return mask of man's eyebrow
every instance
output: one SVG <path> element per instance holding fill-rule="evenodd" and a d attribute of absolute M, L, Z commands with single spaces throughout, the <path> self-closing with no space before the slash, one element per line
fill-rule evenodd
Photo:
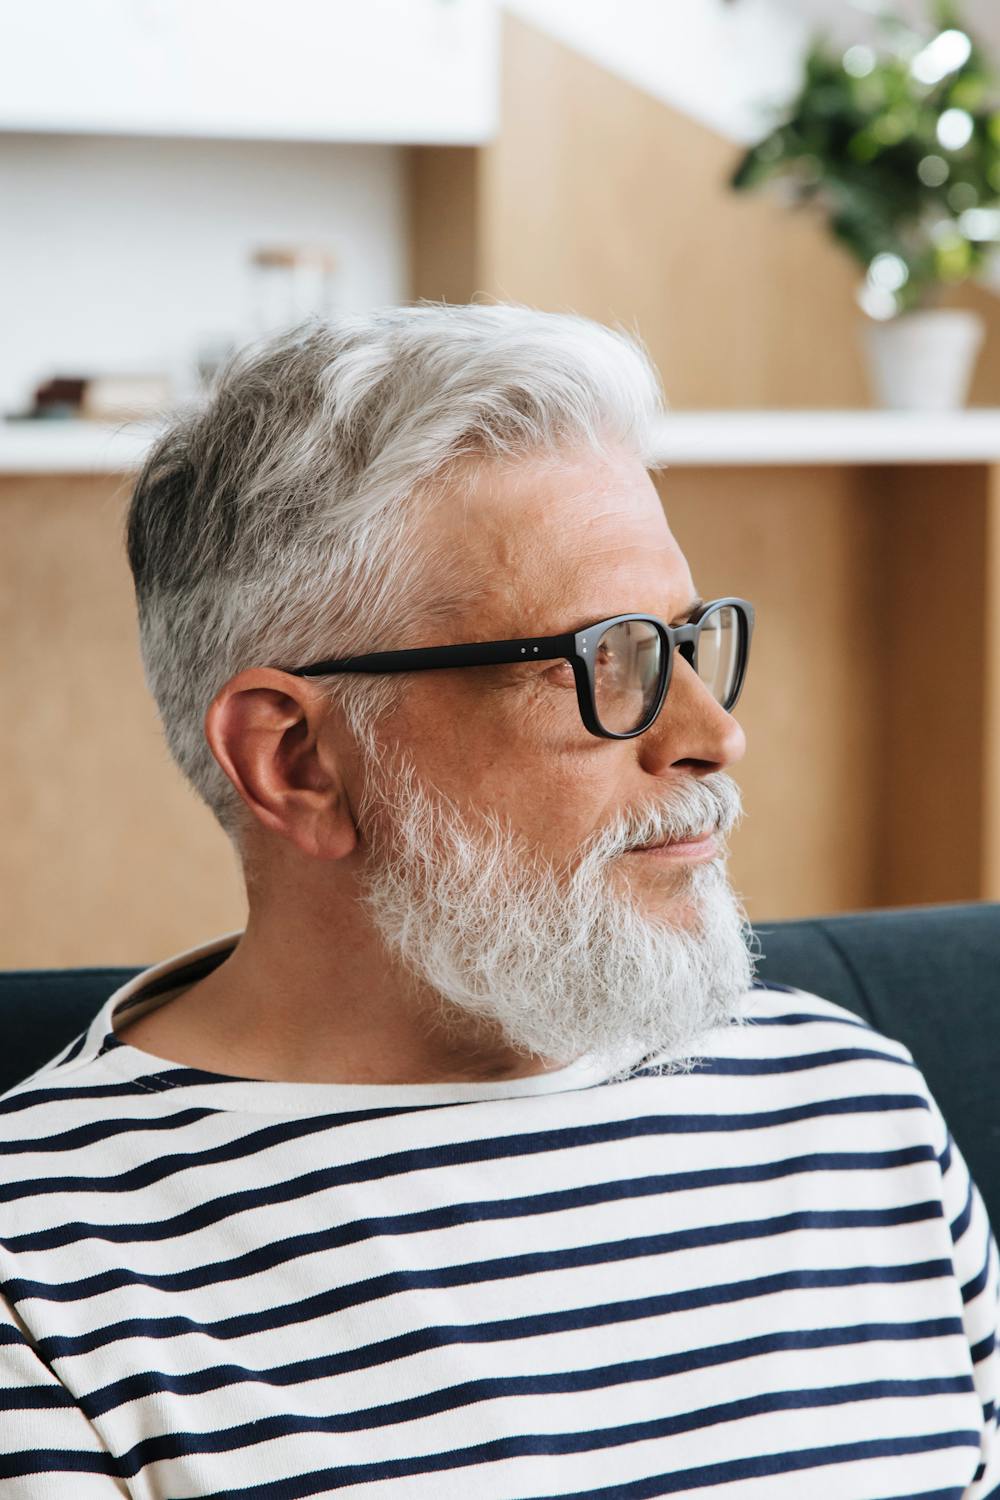
<path fill-rule="evenodd" d="M 678 625 L 685 622 L 695 610 L 701 606 L 705 601 L 699 596 L 695 596 L 689 603 L 682 612 L 677 614 L 668 622 L 672 625 Z"/>

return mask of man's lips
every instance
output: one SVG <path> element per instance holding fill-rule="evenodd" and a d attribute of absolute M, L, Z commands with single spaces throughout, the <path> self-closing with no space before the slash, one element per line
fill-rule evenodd
<path fill-rule="evenodd" d="M 683 839 L 636 847 L 626 852 L 648 857 L 671 858 L 709 858 L 719 853 L 715 830 L 713 829 L 700 834 L 690 836 Z"/>

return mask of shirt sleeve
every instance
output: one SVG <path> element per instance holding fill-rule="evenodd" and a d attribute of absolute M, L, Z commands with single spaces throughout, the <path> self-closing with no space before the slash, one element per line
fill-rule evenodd
<path fill-rule="evenodd" d="M 114 1496 L 128 1497 L 130 1492 L 98 1432 L 55 1373 L 33 1347 L 15 1310 L 0 1296 L 0 1492 L 5 1500 L 67 1500 L 113 1500 Z"/>
<path fill-rule="evenodd" d="M 963 1321 L 970 1354 L 972 1376 L 982 1407 L 980 1459 L 972 1484 L 964 1490 L 963 1500 L 1000 1500 L 1000 1433 L 998 1429 L 998 1407 L 1000 1403 L 1000 1349 L 998 1345 L 998 1304 L 1000 1300 L 1000 1269 L 996 1239 L 982 1199 L 961 1153 L 937 1105 L 928 1091 L 939 1149 L 938 1156 L 942 1182 L 942 1203 L 953 1243 L 953 1264 L 963 1303 Z"/>

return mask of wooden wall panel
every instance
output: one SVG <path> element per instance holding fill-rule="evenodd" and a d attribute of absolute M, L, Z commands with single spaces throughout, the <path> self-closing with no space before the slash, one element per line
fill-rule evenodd
<path fill-rule="evenodd" d="M 127 964 L 151 961 L 239 926 L 245 921 L 242 882 L 230 844 L 169 759 L 140 665 L 131 583 L 120 534 L 128 486 L 120 477 L 83 478 L 62 476 L 0 477 L 0 631 L 4 644 L 4 711 L 0 734 L 0 968 L 94 964 Z"/>
<path fill-rule="evenodd" d="M 984 892 L 988 744 L 986 719 L 989 576 L 986 526 L 989 471 L 980 465 L 917 465 L 867 470 L 870 507 L 878 528 L 875 586 L 868 630 L 879 683 L 877 699 L 882 746 L 878 759 L 881 832 L 876 849 L 879 889 L 883 903 L 896 905 L 980 898 Z"/>
<path fill-rule="evenodd" d="M 407 153 L 408 233 L 410 297 L 461 303 L 472 301 L 478 287 L 478 233 L 480 178 L 480 152 L 472 147 L 423 146 L 409 148 Z"/>
<path fill-rule="evenodd" d="M 748 597 L 758 611 L 750 670 L 737 715 L 747 734 L 747 755 L 733 773 L 743 789 L 747 817 L 732 842 L 732 874 L 754 920 L 809 915 L 876 905 L 878 894 L 872 832 L 876 816 L 878 749 L 878 686 L 867 647 L 869 627 L 862 611 L 874 582 L 874 520 L 854 470 L 819 466 L 806 468 L 667 469 L 657 478 L 668 521 L 691 564 L 695 583 L 704 597 L 732 593 Z"/>
<path fill-rule="evenodd" d="M 983 614 L 983 682 L 984 700 L 982 749 L 983 769 L 983 836 L 981 850 L 981 894 L 983 899 L 1000 900 L 1000 464 L 986 470 L 985 483 L 984 569 L 986 593 Z"/>
<path fill-rule="evenodd" d="M 814 224 L 771 201 L 734 194 L 724 184 L 741 148 L 517 20 L 507 18 L 503 34 L 504 55 L 500 137 L 484 153 L 483 282 L 491 293 L 622 323 L 641 332 L 660 370 L 668 400 L 678 408 L 865 404 L 861 357 L 851 336 L 853 271 Z"/>

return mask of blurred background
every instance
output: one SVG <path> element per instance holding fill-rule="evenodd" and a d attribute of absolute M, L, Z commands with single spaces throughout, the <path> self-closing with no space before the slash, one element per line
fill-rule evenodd
<path fill-rule="evenodd" d="M 621 324 L 643 336 L 661 373 L 667 401 L 657 487 L 702 595 L 743 594 L 758 608 L 754 655 L 739 712 L 750 746 L 738 773 L 749 815 L 734 842 L 732 874 L 754 921 L 884 906 L 1000 898 L 1000 9 L 993 0 L 883 5 L 832 0 L 234 0 L 51 0 L 47 7 L 7 7 L 0 25 L 0 612 L 5 665 L 0 741 L 0 968 L 146 963 L 243 925 L 242 885 L 230 845 L 170 762 L 142 676 L 121 526 L 136 468 L 170 405 L 199 391 L 232 347 L 304 316 L 417 299 L 510 299 Z"/>

